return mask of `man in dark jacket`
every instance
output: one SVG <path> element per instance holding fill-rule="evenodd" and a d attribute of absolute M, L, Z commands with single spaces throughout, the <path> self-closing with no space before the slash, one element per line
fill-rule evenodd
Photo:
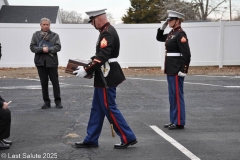
<path fill-rule="evenodd" d="M 30 48 L 33 53 L 35 53 L 35 56 L 34 61 L 37 68 L 41 83 L 42 89 L 42 94 L 44 102 L 42 109 L 46 109 L 51 107 L 50 103 L 51 103 L 49 96 L 48 88 L 48 84 L 49 78 L 52 83 L 53 87 L 54 99 L 56 106 L 56 108 L 63 108 L 62 103 L 61 105 L 60 89 L 58 77 L 58 58 L 57 54 L 61 49 L 61 45 L 60 41 L 59 36 L 58 34 L 51 31 L 50 28 L 50 20 L 46 18 L 42 18 L 40 22 L 41 30 L 34 33 L 30 44 Z"/>
<path fill-rule="evenodd" d="M 119 64 L 116 59 L 119 55 L 120 41 L 117 32 L 113 26 L 108 22 L 105 11 L 106 9 L 101 10 L 86 12 L 89 16 L 92 24 L 100 33 L 97 43 L 96 50 L 96 55 L 91 58 L 92 62 L 83 67 L 84 66 L 79 66 L 77 70 L 73 72 L 77 76 L 82 78 L 93 74 L 93 72 L 95 73 L 94 78 L 94 93 L 91 112 L 89 121 L 87 129 L 87 135 L 83 142 L 76 142 L 75 145 L 77 148 L 98 147 L 98 139 L 100 135 L 104 119 L 105 115 L 112 124 L 113 122 L 113 127 L 117 134 L 120 136 L 121 142 L 120 144 L 115 144 L 113 147 L 117 149 L 126 148 L 137 143 L 136 137 L 127 123 L 124 118 L 120 111 L 119 111 L 115 102 L 116 94 L 116 88 L 121 82 L 125 80 L 125 77 Z M 106 84 L 110 88 L 106 89 Z M 102 70 L 100 69 L 102 66 Z"/>
<path fill-rule="evenodd" d="M 11 144 L 12 144 L 12 141 L 6 140 L 10 135 L 11 118 L 11 113 L 9 109 L 8 110 L 8 106 L 10 102 L 7 103 L 0 95 L 0 150 L 7 149 L 9 149 Z"/>
<path fill-rule="evenodd" d="M 12 144 L 12 141 L 6 140 L 10 135 L 11 118 L 11 113 L 9 109 L 8 108 L 9 103 L 12 103 L 10 102 L 7 103 L 0 95 L 0 150 L 9 149 L 11 144 Z M 1 51 L 1 43 L 0 46 L 0 60 L 1 58 L 1 54 L 2 56 Z"/>

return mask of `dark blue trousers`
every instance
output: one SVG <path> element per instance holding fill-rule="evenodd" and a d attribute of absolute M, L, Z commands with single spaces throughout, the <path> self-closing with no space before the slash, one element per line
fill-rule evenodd
<path fill-rule="evenodd" d="M 170 108 L 170 122 L 177 125 L 181 125 L 184 126 L 185 124 L 185 109 L 184 94 L 184 90 L 183 92 L 184 86 L 184 77 L 181 77 L 177 75 L 171 76 L 173 75 L 167 75 L 168 87 L 169 96 Z"/>
<path fill-rule="evenodd" d="M 127 143 L 136 140 L 136 138 L 133 132 L 128 125 L 120 111 L 119 111 L 115 102 L 116 96 L 116 87 L 112 87 L 107 89 L 105 88 L 96 88 L 94 89 L 94 93 L 91 111 L 87 129 L 87 135 L 85 138 L 84 142 L 87 143 L 94 144 L 98 145 L 98 139 L 100 135 L 105 116 L 109 119 L 109 115 L 108 106 L 111 110 L 110 115 L 113 122 L 114 129 L 117 135 L 120 136 L 121 142 L 126 144 Z M 107 103 L 107 97 L 108 98 L 108 102 L 110 103 Z M 106 94 L 108 95 L 106 98 Z"/>

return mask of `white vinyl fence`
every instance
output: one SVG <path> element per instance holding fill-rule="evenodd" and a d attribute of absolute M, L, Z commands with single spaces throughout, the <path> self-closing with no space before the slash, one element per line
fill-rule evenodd
<path fill-rule="evenodd" d="M 183 23 L 182 28 L 186 31 L 189 41 L 192 56 L 190 66 L 217 66 L 221 67 L 225 65 L 240 65 L 240 41 L 239 37 L 240 33 L 240 22 L 222 22 L 205 22 Z M 164 44 L 156 40 L 157 29 L 162 25 L 160 24 L 118 24 L 114 26 L 118 32 L 120 39 L 121 46 L 120 49 L 120 55 L 118 58 L 119 63 L 123 68 L 128 67 L 161 67 L 163 70 L 165 49 Z M 30 50 L 30 43 L 32 35 L 35 31 L 40 30 L 40 24 L 0 24 L 0 42 L 2 45 L 2 58 L 0 62 L 0 67 L 11 67 L 15 68 L 20 67 L 34 67 L 34 54 Z M 51 24 L 51 30 L 59 34 L 62 46 L 62 50 L 58 53 L 59 59 L 59 66 L 66 66 L 69 59 L 73 58 L 88 59 L 95 54 L 95 49 L 96 43 L 99 33 L 91 24 Z M 169 32 L 171 28 L 166 28 L 165 33 Z"/>

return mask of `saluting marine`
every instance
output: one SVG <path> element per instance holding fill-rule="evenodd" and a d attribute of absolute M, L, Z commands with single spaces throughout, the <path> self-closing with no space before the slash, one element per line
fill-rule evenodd
<path fill-rule="evenodd" d="M 100 135 L 105 115 L 107 117 L 110 123 L 113 122 L 113 127 L 117 134 L 121 139 L 121 143 L 113 145 L 115 149 L 127 148 L 128 146 L 136 144 L 137 140 L 133 132 L 118 109 L 115 101 L 116 95 L 116 87 L 126 79 L 119 64 L 117 61 L 117 57 L 119 56 L 120 42 L 117 32 L 113 26 L 108 22 L 105 11 L 107 9 L 102 9 L 104 10 L 90 11 L 85 13 L 90 17 L 89 23 L 91 23 L 100 33 L 97 43 L 96 50 L 96 55 L 91 58 L 93 62 L 91 62 L 85 66 L 78 66 L 78 70 L 73 72 L 77 76 L 82 78 L 94 74 L 94 92 L 90 117 L 87 129 L 87 135 L 83 142 L 76 142 L 75 145 L 77 148 L 98 147 L 98 139 Z M 108 87 L 107 89 L 106 84 Z"/>
<path fill-rule="evenodd" d="M 170 123 L 164 125 L 165 128 L 172 129 L 183 129 L 185 125 L 185 110 L 184 93 L 183 88 L 184 90 L 184 79 L 187 73 L 188 73 L 188 69 L 190 62 L 191 55 L 188 40 L 186 34 L 181 27 L 181 23 L 184 19 L 184 14 L 175 11 L 167 10 L 168 18 L 164 23 L 160 29 L 159 27 L 156 38 L 158 41 L 165 42 L 165 47 L 166 51 L 165 58 L 165 65 L 164 72 L 167 76 L 168 87 L 170 107 Z M 167 34 L 163 34 L 165 29 L 168 25 L 173 29 Z"/>

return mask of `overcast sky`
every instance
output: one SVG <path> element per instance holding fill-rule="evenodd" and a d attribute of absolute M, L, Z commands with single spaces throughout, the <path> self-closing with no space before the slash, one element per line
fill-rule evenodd
<path fill-rule="evenodd" d="M 107 12 L 111 13 L 116 23 L 120 23 L 121 22 L 121 18 L 125 13 L 126 15 L 126 11 L 130 6 L 130 1 L 128 0 L 8 0 L 10 6 L 11 5 L 26 5 L 45 6 L 59 6 L 60 8 L 61 9 L 69 11 L 76 11 L 79 13 L 81 13 L 83 18 L 87 17 L 88 16 L 84 13 L 87 11 L 102 9 L 107 8 Z"/>
<path fill-rule="evenodd" d="M 121 17 L 125 14 L 126 14 L 127 9 L 131 6 L 129 0 L 8 0 L 9 4 L 12 5 L 24 5 L 45 6 L 59 6 L 60 8 L 61 9 L 69 11 L 76 11 L 79 13 L 81 13 L 83 18 L 87 17 L 87 16 L 84 11 L 87 11 L 101 9 L 107 8 L 107 12 L 111 13 L 116 23 L 120 23 L 121 21 Z M 240 0 L 231 0 L 232 4 L 232 16 L 237 15 L 237 9 L 240 14 Z M 226 15 L 222 17 L 228 20 L 230 16 L 229 7 L 229 1 L 222 6 L 222 8 L 227 6 L 225 14 Z M 213 15 L 210 17 L 218 16 L 219 19 L 219 15 Z M 189 0 L 184 0 L 187 1 L 191 1 Z"/>

